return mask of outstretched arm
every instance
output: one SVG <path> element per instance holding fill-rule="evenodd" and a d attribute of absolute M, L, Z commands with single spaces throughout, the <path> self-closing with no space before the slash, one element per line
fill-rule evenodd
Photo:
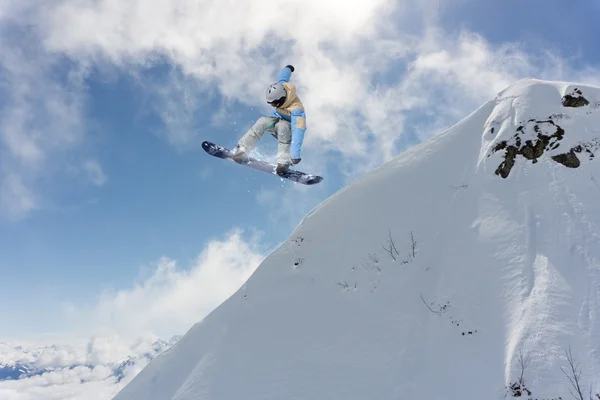
<path fill-rule="evenodd" d="M 279 75 L 278 80 L 279 83 L 289 82 L 291 75 L 294 70 L 294 68 L 292 65 L 288 65 L 282 69 Z"/>

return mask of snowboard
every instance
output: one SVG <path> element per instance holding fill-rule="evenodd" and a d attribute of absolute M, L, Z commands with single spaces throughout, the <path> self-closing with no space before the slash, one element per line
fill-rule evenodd
<path fill-rule="evenodd" d="M 300 184 L 309 185 L 317 184 L 323 180 L 323 177 L 316 175 L 310 174 L 296 170 L 290 169 L 284 174 L 280 175 L 276 174 L 276 165 L 248 156 L 240 165 L 248 167 L 284 178 Z M 212 156 L 233 162 L 233 163 L 238 164 L 233 158 L 233 152 L 229 149 L 208 141 L 204 141 L 201 146 L 206 152 Z"/>

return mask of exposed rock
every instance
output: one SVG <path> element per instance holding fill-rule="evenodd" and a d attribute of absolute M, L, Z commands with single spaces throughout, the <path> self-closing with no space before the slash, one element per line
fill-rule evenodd
<path fill-rule="evenodd" d="M 574 147 L 567 153 L 556 155 L 552 157 L 553 160 L 567 167 L 572 168 L 578 168 L 580 165 L 580 161 L 575 153 L 579 153 L 586 152 L 591 161 L 595 156 L 594 151 L 600 147 L 600 140 L 595 139 L 587 143 L 584 143 Z"/>
<path fill-rule="evenodd" d="M 553 156 L 552 159 L 557 162 L 567 167 L 572 168 L 577 168 L 580 166 L 580 162 L 573 149 L 570 152 Z"/>
<path fill-rule="evenodd" d="M 508 146 L 505 157 L 505 161 L 496 169 L 495 173 L 503 178 L 507 178 L 515 162 L 515 159 L 518 153 L 518 148 L 514 146 Z M 506 145 L 506 142 L 501 142 L 505 145 Z"/>
<path fill-rule="evenodd" d="M 507 178 L 515 162 L 517 155 L 521 155 L 534 163 L 543 155 L 545 151 L 555 149 L 559 147 L 559 142 L 563 139 L 565 131 L 551 120 L 540 121 L 534 120 L 529 120 L 527 124 L 519 126 L 515 135 L 513 136 L 514 144 L 510 144 L 506 141 L 499 142 L 492 151 L 494 152 L 506 150 L 504 160 L 494 172 L 504 178 Z M 522 144 L 521 136 L 530 123 L 534 124 L 532 128 L 536 134 L 536 140 L 527 140 Z"/>
<path fill-rule="evenodd" d="M 583 96 L 581 90 L 575 88 L 573 92 L 562 97 L 562 105 L 566 107 L 580 107 L 587 106 L 590 102 L 585 98 Z"/>

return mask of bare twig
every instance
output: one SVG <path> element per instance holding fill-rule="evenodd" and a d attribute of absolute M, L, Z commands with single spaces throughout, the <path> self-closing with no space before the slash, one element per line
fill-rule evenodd
<path fill-rule="evenodd" d="M 369 253 L 369 257 L 373 263 L 378 264 L 379 262 L 379 260 L 376 254 L 377 253 L 370 254 L 372 253 Z"/>
<path fill-rule="evenodd" d="M 524 356 L 522 350 L 519 351 L 519 356 L 517 360 L 521 369 L 520 375 L 517 381 L 509 385 L 511 391 L 512 397 L 522 397 L 526 395 L 528 399 L 532 400 L 531 399 L 532 393 L 527 387 L 525 383 L 524 376 L 526 369 L 530 363 L 531 359 L 529 356 Z"/>
<path fill-rule="evenodd" d="M 600 394 L 596 393 L 594 396 L 593 391 L 593 386 L 594 385 L 590 384 L 589 395 L 589 400 L 596 400 L 600 399 Z"/>
<path fill-rule="evenodd" d="M 580 385 L 581 373 L 578 369 L 579 365 L 575 361 L 572 355 L 570 345 L 568 351 L 565 351 L 569 365 L 570 369 L 567 373 L 561 366 L 561 369 L 565 375 L 569 380 L 571 384 L 572 388 L 569 389 L 571 395 L 577 400 L 584 400 L 584 399 Z"/>
<path fill-rule="evenodd" d="M 422 295 L 420 295 L 421 298 L 423 302 L 431 312 L 439 316 L 441 316 L 444 310 L 445 311 L 446 311 L 448 304 L 444 305 L 445 306 L 440 306 L 438 311 L 433 310 L 430 305 L 426 302 Z"/>
<path fill-rule="evenodd" d="M 524 382 L 524 373 L 526 369 L 529 365 L 531 361 L 531 357 L 528 355 L 529 356 L 524 356 L 521 349 L 519 355 L 518 362 L 521 368 L 520 379 L 520 383 Z"/>
<path fill-rule="evenodd" d="M 335 283 L 345 289 L 347 289 L 349 286 L 347 282 L 345 280 L 342 284 L 342 282 L 337 282 Z"/>
<path fill-rule="evenodd" d="M 414 238 L 414 237 L 412 230 L 410 234 L 411 246 L 412 257 L 413 259 L 415 258 L 417 241 Z"/>
<path fill-rule="evenodd" d="M 389 234 L 388 243 L 387 247 L 386 247 L 382 245 L 383 249 L 388 253 L 389 253 L 393 260 L 396 261 L 396 256 L 400 255 L 399 254 L 397 250 L 394 242 L 391 235 L 391 230 L 389 230 Z"/>
<path fill-rule="evenodd" d="M 380 272 L 382 271 L 380 267 L 377 264 L 371 265 L 367 263 L 363 263 L 361 264 L 365 271 L 373 271 L 371 270 L 376 269 Z"/>
<path fill-rule="evenodd" d="M 422 295 L 420 296 L 423 302 L 431 312 L 437 314 L 427 303 L 423 297 Z"/>

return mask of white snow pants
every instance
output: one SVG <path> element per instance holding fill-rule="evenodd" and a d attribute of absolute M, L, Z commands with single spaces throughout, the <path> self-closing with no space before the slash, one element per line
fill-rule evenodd
<path fill-rule="evenodd" d="M 290 152 L 291 138 L 291 123 L 281 118 L 267 116 L 263 116 L 257 120 L 253 126 L 239 139 L 238 144 L 241 150 L 248 154 L 254 149 L 257 143 L 261 138 L 265 131 L 269 133 L 278 140 L 277 155 L 277 164 L 291 164 Z"/>

